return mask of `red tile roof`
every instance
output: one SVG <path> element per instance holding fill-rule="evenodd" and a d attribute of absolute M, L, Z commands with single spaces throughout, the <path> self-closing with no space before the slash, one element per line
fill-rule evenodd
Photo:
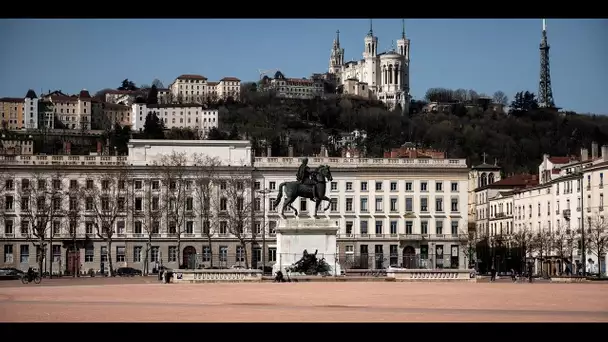
<path fill-rule="evenodd" d="M 216 86 L 220 83 L 218 82 L 207 82 L 207 85 L 210 86 Z"/>
<path fill-rule="evenodd" d="M 50 98 L 52 102 L 77 102 L 78 100 L 78 98 L 74 96 L 53 95 L 52 96 L 51 94 Z"/>
<path fill-rule="evenodd" d="M 107 94 L 126 95 L 135 95 L 139 93 L 141 91 L 135 90 L 137 91 L 127 90 L 110 90 L 105 93 Z"/>
<path fill-rule="evenodd" d="M 102 102 L 103 109 L 110 110 L 130 110 L 130 107 L 125 105 L 117 104 L 113 103 L 105 102 L 103 104 Z"/>
<path fill-rule="evenodd" d="M 178 75 L 177 79 L 185 79 L 202 80 L 207 80 L 207 78 L 201 75 L 191 74 L 184 74 L 179 76 Z"/>
<path fill-rule="evenodd" d="M 573 158 L 569 157 L 549 157 L 548 159 L 551 163 L 556 164 L 567 164 L 571 162 Z"/>
<path fill-rule="evenodd" d="M 12 102 L 10 103 L 19 102 L 24 102 L 24 98 L 19 98 L 3 97 L 5 98 L 0 98 L 0 102 Z"/>
<path fill-rule="evenodd" d="M 224 81 L 236 81 L 240 82 L 240 79 L 239 79 L 235 77 L 225 77 L 219 80 L 221 81 L 219 82 Z"/>
<path fill-rule="evenodd" d="M 533 186 L 538 184 L 538 178 L 536 175 L 524 174 L 520 174 L 510 177 L 506 178 L 494 183 L 490 184 L 491 187 L 496 186 L 510 186 L 514 187 L 525 186 Z"/>
<path fill-rule="evenodd" d="M 78 96 L 80 98 L 88 98 L 90 99 L 91 97 L 88 91 L 83 89 L 84 90 L 81 90 Z"/>
<path fill-rule="evenodd" d="M 285 80 L 288 85 L 303 86 L 309 86 L 313 84 L 314 82 L 313 80 L 303 79 L 287 78 Z"/>

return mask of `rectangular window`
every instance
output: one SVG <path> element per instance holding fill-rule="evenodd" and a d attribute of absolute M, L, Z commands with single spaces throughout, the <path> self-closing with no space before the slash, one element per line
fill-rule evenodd
<path fill-rule="evenodd" d="M 169 246 L 168 249 L 168 262 L 176 262 L 177 260 L 177 247 L 175 246 Z"/>
<path fill-rule="evenodd" d="M 4 263 L 8 263 L 11 264 L 14 262 L 13 253 L 13 245 L 4 245 Z"/>
<path fill-rule="evenodd" d="M 220 262 L 226 262 L 228 257 L 228 247 L 226 246 L 220 246 L 219 249 L 220 252 L 219 259 Z"/>
<path fill-rule="evenodd" d="M 133 250 L 133 262 L 142 262 L 142 250 L 143 252 L 142 246 L 135 246 Z"/>
<path fill-rule="evenodd" d="M 94 247 L 92 246 L 88 246 L 86 247 L 85 248 L 85 262 L 93 262 L 94 260 Z"/>
<path fill-rule="evenodd" d="M 153 262 L 160 262 L 160 251 L 158 246 L 152 246 L 150 252 L 151 252 L 150 257 L 150 261 Z"/>
<path fill-rule="evenodd" d="M 363 235 L 367 235 L 368 233 L 368 221 L 366 220 L 362 220 L 360 223 L 360 234 Z"/>
<path fill-rule="evenodd" d="M 421 221 L 421 234 L 424 235 L 428 235 L 428 221 Z"/>
<path fill-rule="evenodd" d="M 269 248 L 268 251 L 268 261 L 271 262 L 276 262 L 276 248 Z"/>
<path fill-rule="evenodd" d="M 440 235 L 443 234 L 443 221 L 436 221 L 436 234 Z"/>
<path fill-rule="evenodd" d="M 125 247 L 123 246 L 117 246 L 116 249 L 116 261 L 119 262 L 125 262 L 126 260 L 126 254 Z"/>
<path fill-rule="evenodd" d="M 26 264 L 29 263 L 29 245 L 21 245 L 20 248 L 20 263 Z"/>
<path fill-rule="evenodd" d="M 405 234 L 409 235 L 413 234 L 413 222 L 411 221 L 406 221 L 405 224 Z"/>
<path fill-rule="evenodd" d="M 397 212 L 398 210 L 398 205 L 397 198 L 391 198 L 390 201 L 390 211 L 393 212 Z"/>
<path fill-rule="evenodd" d="M 398 226 L 398 222 L 396 221 L 391 221 L 390 224 L 390 233 L 391 235 L 395 235 L 397 234 Z"/>

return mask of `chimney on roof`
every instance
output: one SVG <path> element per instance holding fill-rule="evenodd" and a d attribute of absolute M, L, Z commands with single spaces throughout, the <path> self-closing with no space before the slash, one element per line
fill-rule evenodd
<path fill-rule="evenodd" d="M 294 155 L 294 149 L 292 145 L 289 145 L 288 150 L 288 157 L 293 157 Z"/>
<path fill-rule="evenodd" d="M 603 145 L 601 148 L 601 154 L 603 161 L 608 161 L 608 145 Z"/>
<path fill-rule="evenodd" d="M 594 141 L 593 143 L 592 141 L 591 151 L 592 159 L 595 159 L 599 157 L 598 154 L 598 143 Z"/>
<path fill-rule="evenodd" d="M 543 154 L 543 165 L 544 163 L 546 167 L 546 162 L 549 158 L 550 157 L 549 154 Z"/>
<path fill-rule="evenodd" d="M 588 159 L 588 149 L 584 148 L 581 148 L 581 161 L 587 161 Z"/>

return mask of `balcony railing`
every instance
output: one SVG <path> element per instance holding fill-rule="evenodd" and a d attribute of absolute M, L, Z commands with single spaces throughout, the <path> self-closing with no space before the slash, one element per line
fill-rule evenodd
<path fill-rule="evenodd" d="M 34 156 L 0 156 L 0 165 L 66 165 L 83 166 L 94 165 L 98 166 L 105 165 L 121 165 L 127 162 L 127 156 L 72 156 L 68 155 L 64 156 L 56 156 L 36 155 Z"/>
<path fill-rule="evenodd" d="M 318 157 L 316 158 L 310 158 L 310 164 L 315 165 L 324 164 L 332 167 L 353 168 L 369 166 L 370 167 L 410 167 L 427 168 L 431 167 L 438 168 L 467 168 L 466 159 L 420 159 L 398 158 L 338 158 L 330 157 L 324 158 Z M 300 158 L 284 157 L 256 157 L 254 166 L 259 167 L 298 167 L 301 162 Z"/>

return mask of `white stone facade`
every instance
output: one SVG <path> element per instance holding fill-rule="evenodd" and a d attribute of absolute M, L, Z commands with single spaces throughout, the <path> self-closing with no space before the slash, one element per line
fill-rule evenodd
<path fill-rule="evenodd" d="M 338 235 L 338 251 L 341 262 L 362 254 L 386 254 L 385 266 L 402 264 L 401 255 L 429 259 L 435 252 L 454 251 L 457 255 L 463 251 L 462 234 L 466 231 L 467 217 L 468 170 L 465 160 L 318 158 L 310 158 L 310 167 L 325 163 L 330 166 L 334 180 L 328 184 L 327 195 L 332 201 L 328 212 L 320 212 L 319 217 L 333 220 L 340 228 Z M 3 188 L 2 201 L 12 200 L 13 205 L 2 214 L 1 242 L 5 257 L 0 261 L 0 265 L 22 268 L 36 264 L 35 249 L 29 240 L 20 234 L 20 209 L 16 204 L 21 193 L 22 180 L 32 178 L 32 172 L 40 171 L 49 184 L 57 185 L 67 193 L 72 185 L 87 186 L 89 180 L 96 182 L 102 176 L 121 168 L 120 164 L 127 163 L 131 171 L 127 197 L 133 211 L 124 213 L 116 223 L 112 254 L 115 267 L 124 266 L 143 268 L 141 254 L 146 239 L 137 221 L 145 219 L 136 213 L 146 196 L 165 191 L 156 173 L 158 168 L 152 165 L 158 153 L 187 150 L 193 153 L 208 153 L 220 159 L 230 160 L 251 154 L 250 145 L 240 141 L 208 142 L 209 146 L 177 147 L 150 142 L 133 140 L 129 157 L 101 156 L 19 156 L 0 160 L 4 169 L 2 184 L 11 186 Z M 245 234 L 250 237 L 255 231 L 257 247 L 246 252 L 260 261 L 263 252 L 268 266 L 277 261 L 275 231 L 281 218 L 273 203 L 281 182 L 295 180 L 295 173 L 300 162 L 300 158 L 264 157 L 253 159 L 253 165 L 246 166 L 222 165 L 217 169 L 217 177 L 233 180 L 236 176 L 251 180 L 254 196 L 251 200 L 253 219 L 248 221 Z M 86 222 L 91 218 L 85 213 L 77 229 L 79 239 L 89 238 L 91 243 L 80 250 L 81 270 L 99 270 L 102 259 L 102 248 L 105 244 Z M 237 239 L 226 231 L 225 219 L 220 215 L 212 239 L 212 255 L 228 256 L 230 263 L 241 262 L 244 258 Z M 158 234 L 153 237 L 153 262 L 159 258 L 170 267 L 177 267 L 176 241 L 164 217 L 159 224 Z M 208 241 L 200 218 L 193 214 L 185 222 L 185 233 L 182 237 L 180 254 L 206 252 Z M 67 252 L 61 241 L 72 238 L 62 229 L 55 238 L 53 250 L 54 270 L 66 269 Z M 295 203 L 303 218 L 311 215 L 312 201 Z M 262 252 L 261 231 L 266 231 L 266 250 Z M 464 267 L 466 262 L 460 257 L 452 267 Z M 59 184 L 53 181 L 60 172 L 61 178 Z M 67 194 L 62 206 L 70 205 Z M 193 204 L 194 211 L 199 205 L 195 200 Z M 266 196 L 258 191 L 268 189 Z M 293 212 L 286 212 L 287 217 L 293 216 Z M 195 166 L 187 166 L 192 170 L 197 170 Z"/>
<path fill-rule="evenodd" d="M 409 109 L 409 104 L 411 100 L 410 91 L 410 41 L 405 34 L 405 27 L 403 26 L 401 38 L 397 42 L 397 47 L 383 53 L 378 53 L 378 37 L 374 36 L 373 30 L 370 22 L 370 30 L 364 40 L 363 60 L 345 62 L 344 49 L 340 47 L 339 33 L 334 41 L 329 63 L 329 74 L 335 74 L 339 85 L 346 85 L 348 89 L 345 89 L 346 93 L 350 93 L 361 96 L 375 98 L 385 103 L 391 108 L 399 104 L 406 113 Z M 351 81 L 357 81 L 357 86 L 352 85 Z M 350 90 L 355 87 L 355 94 Z"/>
<path fill-rule="evenodd" d="M 214 101 L 220 99 L 225 99 L 231 97 L 237 102 L 240 98 L 240 94 L 241 80 L 235 77 L 225 77 L 217 82 L 211 82 L 204 76 L 192 74 L 186 74 L 178 76 L 170 85 L 169 88 L 172 100 L 168 102 L 189 103 L 204 103 L 208 100 Z M 160 92 L 158 97 L 164 99 L 167 95 L 160 96 Z"/>
<path fill-rule="evenodd" d="M 207 109 L 200 105 L 192 104 L 169 104 L 149 105 L 134 103 L 132 107 L 130 120 L 132 125 L 132 130 L 136 130 L 140 131 L 144 129 L 147 114 L 154 112 L 163 123 L 167 129 L 176 128 L 187 128 L 196 129 L 205 136 L 213 128 L 218 127 L 219 122 L 217 109 Z"/>

